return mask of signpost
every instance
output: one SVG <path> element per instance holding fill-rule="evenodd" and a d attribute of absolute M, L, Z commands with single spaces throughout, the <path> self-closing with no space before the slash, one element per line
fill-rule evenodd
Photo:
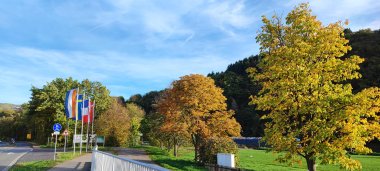
<path fill-rule="evenodd" d="M 58 123 L 54 124 L 53 127 L 54 133 L 53 133 L 55 136 L 55 143 L 54 156 L 54 160 L 56 160 L 56 150 L 57 138 L 57 134 L 58 136 L 60 132 L 59 132 L 62 128 L 62 126 Z"/>
<path fill-rule="evenodd" d="M 63 134 L 65 138 L 64 148 L 64 152 L 66 152 L 66 146 L 67 142 L 68 130 L 65 130 L 63 133 Z"/>
<path fill-rule="evenodd" d="M 105 137 L 103 136 L 96 136 L 96 144 L 101 143 L 103 143 L 103 147 L 104 147 L 105 141 Z"/>
<path fill-rule="evenodd" d="M 80 143 L 82 136 L 80 134 L 76 134 L 75 136 L 74 134 L 73 142 L 76 143 Z"/>

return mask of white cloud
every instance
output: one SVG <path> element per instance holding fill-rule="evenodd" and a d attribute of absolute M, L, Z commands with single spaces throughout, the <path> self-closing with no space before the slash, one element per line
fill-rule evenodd
<path fill-rule="evenodd" d="M 203 13 L 210 17 L 212 22 L 213 22 L 217 25 L 222 28 L 226 26 L 230 26 L 238 28 L 243 28 L 248 26 L 253 22 L 252 17 L 250 17 L 245 13 L 246 11 L 244 1 L 240 0 L 241 1 L 225 1 L 221 2 L 217 1 L 208 5 L 203 11 Z"/>
<path fill-rule="evenodd" d="M 185 36 L 184 41 L 186 41 L 186 37 L 195 32 L 193 27 L 200 27 L 209 29 L 216 28 L 230 36 L 235 36 L 235 32 L 234 29 L 239 29 L 246 28 L 259 18 L 259 16 L 252 17 L 247 11 L 244 0 L 224 1 L 216 1 L 199 0 L 195 1 L 166 1 L 166 3 L 150 1 L 128 2 L 120 5 L 119 1 L 113 2 L 110 4 L 115 8 L 112 10 L 102 11 L 97 14 L 94 20 L 95 24 L 91 31 L 97 29 L 104 27 L 109 27 L 117 25 L 127 31 L 132 28 L 141 27 L 136 29 L 146 30 L 147 39 L 154 39 L 158 36 L 158 39 L 166 39 L 177 36 Z M 190 16 L 202 22 L 203 23 L 196 26 L 192 25 L 189 25 L 188 20 L 183 19 Z"/>
<path fill-rule="evenodd" d="M 309 1 L 311 9 L 312 9 L 313 13 L 324 20 L 328 22 L 332 22 L 340 20 L 343 21 L 346 19 L 350 20 L 355 17 L 360 16 L 366 15 L 370 15 L 374 13 L 379 13 L 380 5 L 380 1 L 376 0 L 342 0 L 338 1 L 328 0 L 312 0 L 314 1 Z M 293 0 L 285 5 L 292 8 L 296 5 L 306 1 L 300 0 Z"/>
<path fill-rule="evenodd" d="M 24 47 L 9 47 L 0 49 L 0 54 L 3 60 L 14 60 L 13 66 L 1 65 L 0 69 L 4 71 L 1 75 L 5 78 L 18 80 L 16 84 L 29 83 L 33 84 L 40 80 L 39 76 L 48 74 L 49 78 L 54 78 L 57 76 L 67 77 L 71 76 L 78 79 L 88 78 L 99 81 L 106 81 L 116 79 L 133 79 L 146 80 L 159 78 L 164 80 L 171 79 L 175 79 L 182 75 L 193 73 L 199 73 L 206 74 L 212 70 L 222 70 L 231 62 L 221 57 L 209 56 L 197 56 L 185 58 L 170 57 L 150 58 L 142 58 L 130 56 L 126 54 L 111 52 L 101 52 L 94 54 L 76 51 L 67 51 L 47 50 Z M 25 65 L 31 66 L 24 69 Z M 14 81 L 7 80 L 10 84 Z M 31 80 L 36 77 L 38 80 Z M 22 60 L 22 64 L 17 62 Z M 46 78 L 41 80 L 48 81 Z"/>

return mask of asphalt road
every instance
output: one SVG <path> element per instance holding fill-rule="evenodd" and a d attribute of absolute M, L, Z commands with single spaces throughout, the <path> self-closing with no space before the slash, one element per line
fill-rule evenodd
<path fill-rule="evenodd" d="M 40 160 L 52 160 L 54 156 L 54 149 L 48 148 L 44 148 L 35 147 L 32 151 L 26 154 L 17 161 L 17 163 L 20 162 L 24 162 Z M 57 151 L 61 151 L 59 150 L 57 149 Z"/>
<path fill-rule="evenodd" d="M 24 155 L 32 150 L 32 149 L 30 146 L 30 144 L 23 142 L 16 142 L 16 146 L 4 146 L 0 147 L 0 171 L 6 171 L 14 164 Z"/>

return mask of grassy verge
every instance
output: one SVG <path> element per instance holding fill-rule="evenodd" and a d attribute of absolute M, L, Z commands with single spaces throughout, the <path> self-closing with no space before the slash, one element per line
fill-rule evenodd
<path fill-rule="evenodd" d="M 268 171 L 293 170 L 297 170 L 301 171 L 307 170 L 306 162 L 302 160 L 302 164 L 295 164 L 292 166 L 286 165 L 288 164 L 279 163 L 275 161 L 277 155 L 271 152 L 267 152 L 263 150 L 243 149 L 239 149 L 239 154 L 240 160 L 239 167 L 247 170 Z M 352 155 L 352 158 L 359 160 L 362 164 L 363 169 L 361 170 L 368 171 L 376 171 L 380 170 L 380 156 L 364 155 Z M 317 170 L 324 171 L 339 171 L 341 170 L 338 165 L 317 165 Z"/>
<path fill-rule="evenodd" d="M 245 170 L 264 171 L 281 171 L 285 170 L 300 171 L 308 170 L 307 169 L 305 161 L 299 164 L 295 164 L 291 166 L 286 164 L 280 163 L 275 161 L 277 155 L 270 152 L 266 152 L 265 150 L 239 149 L 239 167 Z M 193 171 L 202 170 L 207 170 L 204 168 L 196 165 L 193 160 L 194 156 L 194 150 L 191 148 L 183 148 L 179 150 L 179 157 L 176 158 L 170 153 L 157 147 L 147 146 L 140 147 L 141 148 L 145 149 L 148 153 L 153 161 L 161 166 L 171 170 L 189 170 Z M 380 170 L 380 156 L 368 155 L 352 155 L 352 158 L 359 160 L 362 164 L 363 169 L 361 170 L 368 171 L 376 171 Z M 317 170 L 324 171 L 339 171 L 341 170 L 338 165 L 317 165 Z"/>
<path fill-rule="evenodd" d="M 143 146 L 141 147 L 137 147 L 143 149 L 149 154 L 151 159 L 156 163 L 161 166 L 171 170 L 186 170 L 190 171 L 207 170 L 204 168 L 196 165 L 194 161 L 193 162 L 194 156 L 194 150 L 190 148 L 180 148 L 179 151 L 179 155 L 177 158 L 168 152 L 157 147 L 149 146 Z"/>
<path fill-rule="evenodd" d="M 57 158 L 54 162 L 54 160 L 43 160 L 27 162 L 18 163 L 11 168 L 10 171 L 31 171 L 29 170 L 36 171 L 42 171 L 47 170 L 58 164 L 63 162 L 67 160 L 70 160 L 81 155 L 77 153 L 77 154 L 74 155 L 74 154 L 70 152 L 71 153 L 57 153 Z"/>

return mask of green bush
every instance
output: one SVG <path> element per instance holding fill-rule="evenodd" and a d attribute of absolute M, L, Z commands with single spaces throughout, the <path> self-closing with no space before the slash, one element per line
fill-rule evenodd
<path fill-rule="evenodd" d="M 221 138 L 217 137 L 219 138 L 213 138 L 205 140 L 205 141 L 201 147 L 200 152 L 200 157 L 201 163 L 216 164 L 217 162 L 217 153 L 228 153 L 235 154 L 235 158 L 236 166 L 238 163 L 238 147 L 236 143 L 230 138 L 228 137 Z"/>

